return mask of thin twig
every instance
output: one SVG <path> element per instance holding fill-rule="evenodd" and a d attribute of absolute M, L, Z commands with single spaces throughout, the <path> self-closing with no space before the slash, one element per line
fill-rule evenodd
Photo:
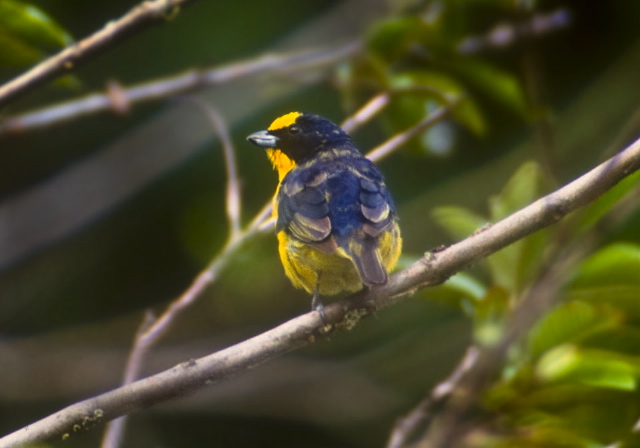
<path fill-rule="evenodd" d="M 155 21 L 169 19 L 183 8 L 195 0 L 148 0 L 140 3 L 119 19 L 110 22 L 101 29 L 85 39 L 62 50 L 11 81 L 0 87 L 0 108 L 12 101 L 25 94 L 34 87 L 40 85 L 74 69 L 80 64 L 99 51 L 107 49 L 119 39 Z"/>
<path fill-rule="evenodd" d="M 223 66 L 204 69 L 197 69 L 126 87 L 114 82 L 110 82 L 105 93 L 96 93 L 36 110 L 12 116 L 4 116 L 0 121 L 0 135 L 23 132 L 52 126 L 90 115 L 106 112 L 113 112 L 119 114 L 129 111 L 136 105 L 146 102 L 159 100 L 205 87 L 223 84 L 233 80 L 265 73 L 285 73 L 292 70 L 299 70 L 334 64 L 355 54 L 361 48 L 358 42 L 352 42 L 340 46 L 301 52 L 265 55 L 259 58 L 236 62 Z"/>
<path fill-rule="evenodd" d="M 239 177 L 235 155 L 235 151 L 228 128 L 223 118 L 219 112 L 209 104 L 201 99 L 193 97 L 187 97 L 186 101 L 191 102 L 203 110 L 219 138 L 223 148 L 227 181 L 226 192 L 226 210 L 229 223 L 229 239 L 233 240 L 239 237 L 240 231 L 241 198 Z"/>
<path fill-rule="evenodd" d="M 466 435 L 470 425 L 467 418 L 473 406 L 477 404 L 481 393 L 500 370 L 509 350 L 525 336 L 539 319 L 558 299 L 571 269 L 582 257 L 583 250 L 562 258 L 547 269 L 535 282 L 511 316 L 502 337 L 496 344 L 481 351 L 476 363 L 459 384 L 460 393 L 453 396 L 439 416 L 438 425 L 432 427 L 425 437 L 419 444 L 435 448 L 446 448 L 460 445 L 459 441 Z"/>
<path fill-rule="evenodd" d="M 382 111 L 389 103 L 391 99 L 391 93 L 382 93 L 375 96 L 356 112 L 341 124 L 342 129 L 349 133 L 353 132 L 366 123 Z"/>
<path fill-rule="evenodd" d="M 547 14 L 536 14 L 532 16 L 528 22 L 519 24 L 515 23 L 502 23 L 497 25 L 487 33 L 483 35 L 470 36 L 461 41 L 458 47 L 458 52 L 465 55 L 470 55 L 492 50 L 501 50 L 505 48 L 509 48 L 525 39 L 529 39 L 542 36 L 567 28 L 571 23 L 571 15 L 568 9 L 562 8 Z"/>
<path fill-rule="evenodd" d="M 127 420 L 127 416 L 123 416 L 108 423 L 106 426 L 101 445 L 102 448 L 114 448 L 120 446 L 125 429 Z M 136 380 L 142 367 L 142 362 L 143 354 L 138 350 L 132 349 L 129 355 L 127 363 L 127 367 L 124 372 L 122 385 L 126 385 L 131 383 Z M 156 319 L 151 311 L 147 311 L 141 324 L 135 336 L 134 342 L 140 340 L 142 336 L 156 320 Z"/>
<path fill-rule="evenodd" d="M 624 178 L 640 168 L 640 139 L 623 151 L 569 184 L 542 198 L 495 224 L 441 251 L 427 254 L 405 269 L 392 276 L 386 285 L 362 291 L 325 307 L 326 319 L 329 324 L 339 328 L 351 328 L 359 318 L 369 315 L 379 309 L 397 304 L 417 289 L 442 283 L 455 273 L 526 236 L 557 222 L 572 211 L 594 200 Z M 57 437 L 69 438 L 73 433 L 89 430 L 93 426 L 172 398 L 182 397 L 215 382 L 220 382 L 312 342 L 325 333 L 326 325 L 317 312 L 313 311 L 293 319 L 273 329 L 230 347 L 199 359 L 186 362 L 168 370 L 73 405 L 0 439 L 0 448 L 9 448 Z M 529 318 L 519 312 L 513 322 L 526 322 Z"/>
<path fill-rule="evenodd" d="M 425 399 L 418 404 L 410 413 L 403 417 L 398 419 L 395 424 L 387 444 L 387 448 L 400 448 L 404 447 L 420 428 L 424 426 L 431 416 L 435 405 L 445 399 L 456 389 L 458 384 L 464 375 L 474 366 L 477 361 L 479 352 L 476 347 L 470 346 L 463 357 L 450 376 L 444 381 L 438 384 Z"/>
<path fill-rule="evenodd" d="M 223 148 L 227 178 L 226 206 L 229 223 L 229 230 L 227 243 L 221 252 L 206 269 L 199 274 L 186 292 L 171 303 L 159 318 L 154 319 L 147 313 L 141 330 L 135 337 L 134 344 L 127 363 L 123 385 L 128 384 L 139 378 L 144 361 L 152 346 L 156 344 L 164 334 L 168 332 L 172 323 L 181 312 L 194 302 L 199 295 L 213 282 L 221 270 L 229 260 L 237 247 L 256 233 L 256 226 L 250 225 L 245 231 L 241 231 L 240 222 L 241 197 L 234 148 L 227 128 L 221 115 L 209 105 L 196 98 L 187 98 L 186 100 L 198 106 L 205 112 L 221 141 Z M 107 426 L 103 439 L 102 448 L 118 448 L 121 443 L 126 425 L 126 416 L 115 420 Z"/>
<path fill-rule="evenodd" d="M 171 302 L 162 314 L 150 324 L 145 331 L 136 335 L 126 368 L 126 372 L 124 386 L 139 377 L 147 355 L 152 347 L 169 331 L 172 325 L 181 313 L 197 300 L 206 288 L 215 281 L 221 271 L 228 263 L 239 247 L 258 233 L 258 226 L 249 226 L 246 230 L 241 232 L 233 238 L 229 238 L 227 243 L 222 250 L 204 270 L 200 272 L 186 291 L 176 299 Z M 109 425 L 103 438 L 102 448 L 115 448 L 119 446 L 125 427 L 126 420 L 122 417 L 116 425 Z"/>
<path fill-rule="evenodd" d="M 536 23 L 533 19 L 536 15 L 533 4 L 526 2 L 519 2 L 516 6 L 517 16 L 522 17 L 519 26 L 515 27 L 516 38 L 522 40 L 525 44 L 520 60 L 523 82 L 528 101 L 528 108 L 533 117 L 533 122 L 538 141 L 536 147 L 542 166 L 548 177 L 556 186 L 561 174 L 561 168 L 558 157 L 553 127 L 550 119 L 549 102 L 544 80 L 544 69 L 540 53 L 535 41 L 526 39 L 528 35 L 533 35 Z M 556 13 L 551 17 L 563 14 Z"/>
<path fill-rule="evenodd" d="M 455 107 L 455 102 L 448 105 L 440 107 L 417 124 L 405 131 L 394 136 L 368 153 L 367 156 L 370 160 L 378 161 L 389 155 L 399 147 L 404 145 L 409 141 L 417 136 L 422 132 L 443 120 L 448 116 L 452 108 Z"/>

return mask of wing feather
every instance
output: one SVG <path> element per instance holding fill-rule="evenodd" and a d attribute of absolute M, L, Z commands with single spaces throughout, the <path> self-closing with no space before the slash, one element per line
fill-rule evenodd
<path fill-rule="evenodd" d="M 379 285 L 387 282 L 388 274 L 381 259 L 380 248 L 380 236 L 395 225 L 395 209 L 379 173 L 373 164 L 363 158 L 358 158 L 355 163 L 351 160 L 343 165 L 317 166 L 312 169 L 292 170 L 283 180 L 278 197 L 278 231 L 284 230 L 298 240 L 315 247 L 325 253 L 333 253 L 339 247 L 350 257 L 364 284 L 371 285 Z"/>

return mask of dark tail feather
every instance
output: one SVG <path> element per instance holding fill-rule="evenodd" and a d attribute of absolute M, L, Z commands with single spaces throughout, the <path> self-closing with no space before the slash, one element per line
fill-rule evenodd
<path fill-rule="evenodd" d="M 365 241 L 359 257 L 354 255 L 353 254 L 352 258 L 363 282 L 367 285 L 382 285 L 386 283 L 388 279 L 388 274 L 381 262 L 377 249 L 377 244 L 372 241 Z"/>

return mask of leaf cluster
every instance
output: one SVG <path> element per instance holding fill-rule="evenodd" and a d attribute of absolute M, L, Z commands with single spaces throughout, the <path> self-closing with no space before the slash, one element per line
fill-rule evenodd
<path fill-rule="evenodd" d="M 421 10 L 390 18 L 377 23 L 367 32 L 364 55 L 340 72 L 343 92 L 348 103 L 357 103 L 362 96 L 373 91 L 386 91 L 392 95 L 391 103 L 383 117 L 386 130 L 391 134 L 404 130 L 408 123 L 415 123 L 439 106 L 452 107 L 452 123 L 477 136 L 486 136 L 490 126 L 487 111 L 489 107 L 496 107 L 522 118 L 528 117 L 529 113 L 524 88 L 513 62 L 464 52 L 464 42 L 485 25 L 483 18 L 489 13 L 504 15 L 515 12 L 515 2 L 494 1 L 478 2 L 456 1 L 448 2 L 433 1 Z M 454 132 L 446 130 L 451 124 L 446 123 L 425 132 L 414 141 L 411 147 L 415 153 L 447 153 L 455 143 Z"/>
<path fill-rule="evenodd" d="M 566 273 L 566 279 L 553 308 L 536 324 L 523 341 L 515 341 L 499 377 L 484 394 L 483 406 L 502 435 L 500 446 L 551 447 L 605 447 L 614 441 L 627 440 L 633 446 L 631 429 L 640 411 L 638 400 L 638 383 L 640 375 L 640 247 L 637 242 L 606 241 Z M 475 343 L 479 346 L 491 346 L 503 336 L 509 317 L 524 295 L 544 269 L 560 269 L 555 264 L 558 253 L 574 250 L 584 244 L 606 212 L 612 213 L 616 203 L 635 194 L 640 176 L 636 174 L 625 180 L 597 201 L 562 224 L 534 234 L 487 258 L 482 266 L 484 274 L 460 273 L 442 286 L 425 293 L 430 297 L 456 304 L 468 314 L 473 322 Z M 537 164 L 529 162 L 521 166 L 501 192 L 488 200 L 489 216 L 481 216 L 466 209 L 454 207 L 442 207 L 434 210 L 434 217 L 453 237 L 460 238 L 483 226 L 517 210 L 543 193 L 547 182 Z"/>

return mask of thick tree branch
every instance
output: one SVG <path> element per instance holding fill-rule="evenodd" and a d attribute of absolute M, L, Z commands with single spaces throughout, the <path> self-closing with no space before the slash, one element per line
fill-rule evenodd
<path fill-rule="evenodd" d="M 316 311 L 302 315 L 257 336 L 200 359 L 188 361 L 168 370 L 73 405 L 0 439 L 0 448 L 14 447 L 56 437 L 68 437 L 75 432 L 83 432 L 96 425 L 170 399 L 184 396 L 210 384 L 222 381 L 321 338 L 331 325 L 337 329 L 353 327 L 359 320 L 375 311 L 398 303 L 417 289 L 442 283 L 456 272 L 526 236 L 558 221 L 575 209 L 592 201 L 624 178 L 640 168 L 640 139 L 631 146 L 574 181 L 493 225 L 441 251 L 427 254 L 406 269 L 392 276 L 387 285 L 355 294 L 344 300 L 326 306 L 325 310 L 330 326 L 325 326 Z"/>
<path fill-rule="evenodd" d="M 12 101 L 25 94 L 34 87 L 42 84 L 72 70 L 97 52 L 105 49 L 124 36 L 158 20 L 166 20 L 195 0 L 148 0 L 138 5 L 118 20 L 110 22 L 101 29 L 90 36 L 52 56 L 11 81 L 0 87 L 0 109 Z"/>

